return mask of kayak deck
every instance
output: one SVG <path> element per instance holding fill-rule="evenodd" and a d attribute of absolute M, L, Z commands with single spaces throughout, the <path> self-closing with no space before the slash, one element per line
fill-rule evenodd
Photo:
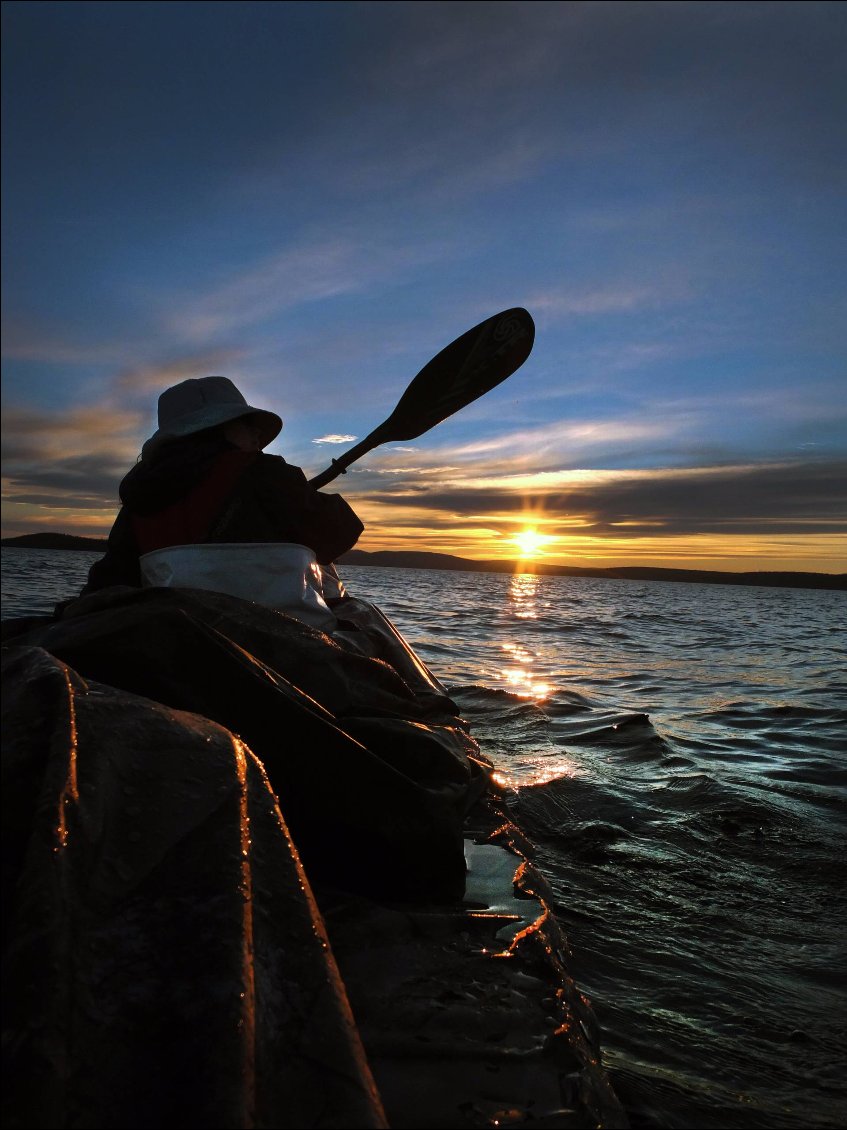
<path fill-rule="evenodd" d="M 5 1110 L 10 1125 L 164 1126 L 479 1127 L 526 1121 L 552 1127 L 626 1126 L 625 1118 L 600 1065 L 597 1033 L 589 1007 L 567 972 L 567 947 L 526 844 L 451 699 L 395 630 L 343 646 L 319 632 L 235 598 L 174 590 L 103 594 L 54 621 L 8 627 L 4 659 L 4 898 L 10 910 L 6 929 Z M 371 616 L 360 601 L 344 630 L 354 635 Z"/>

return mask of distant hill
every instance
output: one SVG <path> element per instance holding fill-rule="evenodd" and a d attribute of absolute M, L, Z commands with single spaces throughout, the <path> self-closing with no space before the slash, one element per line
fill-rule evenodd
<path fill-rule="evenodd" d="M 65 550 L 105 552 L 107 544 L 106 539 L 85 538 L 66 534 L 45 532 L 25 535 L 0 540 L 0 546 L 5 547 L 35 549 L 53 549 Z"/>
<path fill-rule="evenodd" d="M 645 567 L 625 567 L 603 568 L 553 565 L 537 561 L 527 570 L 540 575 L 587 577 L 610 579 L 660 581 L 839 590 L 847 590 L 847 574 L 833 574 L 798 572 L 731 572 Z M 368 552 L 355 549 L 339 558 L 339 564 L 344 565 L 482 572 L 511 573 L 515 571 L 515 562 L 502 560 L 477 561 L 446 554 L 417 551 L 388 551 Z M 3 539 L 0 545 L 11 548 L 77 550 L 105 552 L 107 540 L 44 532 Z"/>
<path fill-rule="evenodd" d="M 527 571 L 542 575 L 589 577 L 605 579 L 646 580 L 755 586 L 847 590 L 847 574 L 834 574 L 795 572 L 731 572 L 644 567 L 625 567 L 603 568 L 554 565 L 535 561 Z M 339 564 L 401 568 L 434 569 L 510 573 L 515 572 L 515 562 L 499 560 L 475 561 L 444 554 L 412 551 L 392 551 L 370 552 L 352 550 L 339 559 Z"/>

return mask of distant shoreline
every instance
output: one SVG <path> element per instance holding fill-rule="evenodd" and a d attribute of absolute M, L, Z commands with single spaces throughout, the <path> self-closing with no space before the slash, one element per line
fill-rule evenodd
<path fill-rule="evenodd" d="M 723 584 L 749 586 L 847 590 L 847 574 L 831 574 L 781 571 L 767 572 L 729 572 L 636 566 L 603 568 L 554 565 L 535 561 L 521 571 L 540 575 L 588 577 L 603 579 Z M 513 561 L 476 561 L 443 554 L 411 551 L 393 551 L 371 552 L 353 550 L 339 558 L 339 565 L 362 565 L 395 568 L 412 568 L 483 572 L 514 573 L 518 563 Z"/>
<path fill-rule="evenodd" d="M 42 549 L 80 551 L 105 552 L 108 543 L 106 539 L 88 538 L 58 533 L 38 533 L 0 539 L 0 546 L 7 548 Z"/>
<path fill-rule="evenodd" d="M 734 572 L 634 566 L 605 568 L 554 565 L 534 560 L 529 568 L 522 571 L 543 575 L 586 577 L 603 579 L 657 581 L 836 590 L 847 590 L 847 573 L 838 574 L 780 571 Z M 493 560 L 479 561 L 434 552 L 404 551 L 372 551 L 352 550 L 339 559 L 340 565 L 367 566 L 394 568 L 434 569 L 456 571 L 514 573 L 518 562 Z M 11 548 L 105 552 L 107 540 L 56 533 L 39 533 L 0 539 L 0 547 Z"/>

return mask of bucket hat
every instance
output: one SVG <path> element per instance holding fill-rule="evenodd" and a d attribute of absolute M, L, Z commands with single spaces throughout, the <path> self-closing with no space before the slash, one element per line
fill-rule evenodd
<path fill-rule="evenodd" d="M 144 444 L 143 453 L 149 453 L 167 440 L 184 437 L 249 415 L 254 417 L 262 430 L 261 447 L 266 447 L 280 432 L 284 422 L 279 416 L 269 411 L 250 406 L 231 380 L 222 376 L 215 375 L 201 378 L 190 378 L 165 390 L 158 399 L 158 429 Z"/>

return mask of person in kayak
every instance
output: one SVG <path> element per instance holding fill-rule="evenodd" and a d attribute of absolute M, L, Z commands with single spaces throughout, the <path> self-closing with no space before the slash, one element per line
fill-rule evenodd
<path fill-rule="evenodd" d="M 278 435 L 284 423 L 276 413 L 250 406 L 234 384 L 222 375 L 188 379 L 163 391 L 158 402 L 158 431 L 143 445 L 141 457 L 118 488 L 122 505 L 110 533 L 106 554 L 91 567 L 82 596 L 113 585 L 143 586 L 141 556 L 167 547 L 217 543 L 291 543 L 311 549 L 319 564 L 327 566 L 354 545 L 365 527 L 341 495 L 323 494 L 311 487 L 301 469 L 262 451 Z"/>

